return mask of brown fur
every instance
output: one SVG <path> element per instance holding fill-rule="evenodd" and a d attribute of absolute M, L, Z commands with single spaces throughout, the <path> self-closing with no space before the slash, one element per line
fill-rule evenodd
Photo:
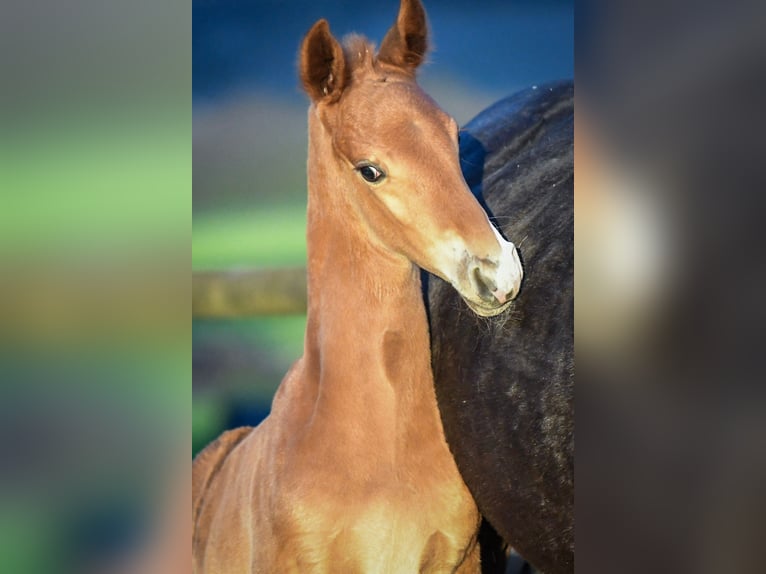
<path fill-rule="evenodd" d="M 500 263 L 499 246 L 485 215 L 464 184 L 458 161 L 456 124 L 415 84 L 413 57 L 377 59 L 370 44 L 355 36 L 342 49 L 322 20 L 309 31 L 301 49 L 301 78 L 313 104 L 309 110 L 308 311 L 304 354 L 286 376 L 276 394 L 270 415 L 253 431 L 235 431 L 204 451 L 194 462 L 195 537 L 194 570 L 201 573 L 284 572 L 478 573 L 478 512 L 446 444 L 436 402 L 431 371 L 428 328 L 416 264 L 446 276 L 445 266 L 491 274 Z M 405 0 L 395 28 L 425 38 L 425 17 L 419 2 Z M 388 173 L 382 185 L 370 185 L 359 176 L 358 161 L 372 160 Z M 423 42 L 402 44 L 389 33 L 385 42 L 388 54 L 407 54 L 426 48 Z M 469 298 L 480 300 L 468 276 L 453 280 Z"/>

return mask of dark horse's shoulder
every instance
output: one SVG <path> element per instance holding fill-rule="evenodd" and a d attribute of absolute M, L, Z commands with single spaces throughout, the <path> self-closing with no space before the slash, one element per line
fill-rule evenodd
<path fill-rule="evenodd" d="M 460 130 L 460 158 L 464 177 L 473 191 L 477 193 L 477 186 L 481 186 L 485 172 L 490 172 L 513 160 L 522 161 L 528 159 L 529 152 L 544 148 L 555 155 L 567 150 L 567 146 L 556 145 L 554 141 L 544 139 L 557 136 L 571 139 L 573 134 L 574 87 L 572 81 L 563 81 L 526 89 L 497 102 L 480 113 Z"/>
<path fill-rule="evenodd" d="M 460 131 L 461 164 L 467 182 L 505 236 L 518 246 L 526 274 L 518 297 L 505 313 L 490 319 L 476 317 L 449 286 L 432 276 L 429 282 L 429 314 L 431 322 L 433 364 L 437 395 L 447 438 L 464 478 L 485 517 L 506 540 L 544 573 L 572 572 L 573 564 L 573 222 L 573 83 L 561 82 L 525 90 L 502 100 L 478 115 Z"/>

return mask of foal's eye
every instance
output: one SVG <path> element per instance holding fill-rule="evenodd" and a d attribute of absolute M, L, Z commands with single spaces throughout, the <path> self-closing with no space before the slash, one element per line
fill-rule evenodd
<path fill-rule="evenodd" d="M 374 165 L 368 164 L 363 164 L 356 168 L 360 174 L 367 182 L 372 183 L 378 183 L 385 177 L 385 173 L 381 169 Z"/>

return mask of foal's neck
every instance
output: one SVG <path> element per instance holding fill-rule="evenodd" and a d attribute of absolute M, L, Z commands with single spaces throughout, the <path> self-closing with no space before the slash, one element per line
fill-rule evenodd
<path fill-rule="evenodd" d="M 381 417 L 392 416 L 398 425 L 416 412 L 426 425 L 439 425 L 433 416 L 422 416 L 423 410 L 431 409 L 437 417 L 430 363 L 428 328 L 418 268 L 406 258 L 389 250 L 368 231 L 360 215 L 344 202 L 343 176 L 334 170 L 328 143 L 319 139 L 314 130 L 323 128 L 310 125 L 308 231 L 308 312 L 304 362 L 309 378 L 318 383 L 317 402 L 323 401 L 340 415 L 382 424 Z"/>
<path fill-rule="evenodd" d="M 305 359 L 320 361 L 322 383 L 336 384 L 333 378 L 342 379 L 345 384 L 354 384 L 356 380 L 366 385 L 382 382 L 395 390 L 410 384 L 431 384 L 430 355 L 427 323 L 418 268 L 405 258 L 387 251 L 355 224 L 353 215 L 337 212 L 313 213 L 315 201 L 309 200 L 308 308 Z M 417 371 L 420 380 L 397 376 L 404 367 Z M 400 352 L 396 344 L 406 345 L 406 352 Z"/>

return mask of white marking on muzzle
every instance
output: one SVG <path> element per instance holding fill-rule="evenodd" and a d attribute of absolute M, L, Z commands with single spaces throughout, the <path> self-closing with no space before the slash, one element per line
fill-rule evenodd
<path fill-rule="evenodd" d="M 511 242 L 505 240 L 500 234 L 493 225 L 492 230 L 495 235 L 501 249 L 501 254 L 499 259 L 495 277 L 496 290 L 492 293 L 501 304 L 507 300 L 507 295 L 511 293 L 514 298 L 518 293 L 523 276 L 523 269 L 515 245 Z"/>

